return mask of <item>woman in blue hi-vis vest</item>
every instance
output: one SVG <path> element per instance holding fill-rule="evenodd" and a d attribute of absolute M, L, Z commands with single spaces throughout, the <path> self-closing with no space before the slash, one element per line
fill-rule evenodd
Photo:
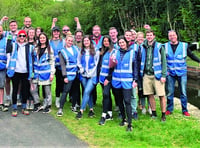
<path fill-rule="evenodd" d="M 49 44 L 47 35 L 44 33 L 40 33 L 38 43 L 32 54 L 33 60 L 33 68 L 34 74 L 32 80 L 31 89 L 31 93 L 34 99 L 34 103 L 35 103 L 34 107 L 34 111 L 37 112 L 41 110 L 43 110 L 43 113 L 47 113 L 51 112 L 52 99 L 51 88 L 51 84 L 54 77 L 55 69 L 54 64 L 55 66 L 53 50 L 51 49 Z M 40 106 L 40 102 L 38 90 L 38 86 L 42 85 L 44 89 L 45 97 L 43 103 L 44 104 Z"/>
<path fill-rule="evenodd" d="M 71 89 L 73 83 L 77 76 L 78 69 L 77 64 L 77 60 L 79 52 L 78 47 L 73 45 L 73 36 L 68 34 L 65 40 L 65 46 L 59 53 L 60 62 L 61 66 L 62 74 L 64 82 L 64 85 L 62 95 L 60 99 L 60 105 L 59 109 L 56 115 L 60 117 L 63 116 L 63 108 L 66 101 L 66 98 L 68 94 Z M 77 98 L 72 98 L 75 99 Z"/>
<path fill-rule="evenodd" d="M 112 83 L 114 94 L 118 103 L 120 111 L 122 115 L 122 121 L 120 124 L 120 126 L 122 126 L 126 125 L 127 122 L 125 113 L 125 109 L 126 107 L 126 112 L 128 120 L 127 132 L 128 131 L 132 131 L 132 119 L 131 106 L 131 102 L 132 88 L 135 88 L 137 85 L 137 73 L 138 75 L 137 68 L 137 61 L 135 58 L 135 53 L 134 49 L 130 48 L 129 47 L 128 43 L 124 36 L 120 36 L 118 39 L 118 43 L 121 49 L 117 50 L 115 57 L 117 61 L 117 65 L 116 65 L 112 74 Z M 125 107 L 124 106 L 125 103 Z"/>
<path fill-rule="evenodd" d="M 112 102 L 111 93 L 110 91 L 112 87 L 111 82 L 112 76 L 112 72 L 113 70 L 109 67 L 109 63 L 110 57 L 116 50 L 115 48 L 114 50 L 114 46 L 110 37 L 111 36 L 105 35 L 107 36 L 104 36 L 102 44 L 102 48 L 100 50 L 100 56 L 98 66 L 99 81 L 102 87 L 103 95 L 103 102 L 102 100 L 103 106 L 103 110 L 101 118 L 99 122 L 99 125 L 104 125 L 106 120 L 112 120 Z"/>
<path fill-rule="evenodd" d="M 97 68 L 99 57 L 99 51 L 95 51 L 95 49 L 89 36 L 84 36 L 83 41 L 83 48 L 82 48 L 78 58 L 78 66 L 80 70 L 80 80 L 84 88 L 83 97 L 81 106 L 80 111 L 76 116 L 77 119 L 81 119 L 83 114 L 84 108 L 85 110 L 87 103 L 89 106 L 89 110 L 90 110 L 88 114 L 89 117 L 93 117 L 94 116 L 93 105 L 92 90 L 96 87 L 94 86 L 98 83 L 97 74 Z"/>
<path fill-rule="evenodd" d="M 8 78 L 9 76 L 12 80 L 13 87 L 12 100 L 13 102 L 12 109 L 13 107 L 12 116 L 16 117 L 18 115 L 17 106 L 17 94 L 19 86 L 20 82 L 21 83 L 22 101 L 22 113 L 25 115 L 29 115 L 29 111 L 26 108 L 26 103 L 27 99 L 29 96 L 29 90 L 30 86 L 29 81 L 31 79 L 32 69 L 32 59 L 31 55 L 32 49 L 32 45 L 29 45 L 27 42 L 27 35 L 25 31 L 24 30 L 20 30 L 18 33 L 17 38 L 17 42 L 15 43 L 13 43 L 13 49 L 8 67 L 7 72 Z"/>

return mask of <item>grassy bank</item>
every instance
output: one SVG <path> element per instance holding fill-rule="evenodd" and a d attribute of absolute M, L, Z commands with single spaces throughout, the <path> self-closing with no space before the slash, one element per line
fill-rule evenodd
<path fill-rule="evenodd" d="M 134 128 L 132 132 L 126 132 L 126 127 L 120 127 L 119 124 L 120 120 L 116 118 L 118 113 L 114 112 L 114 121 L 107 121 L 104 126 L 99 126 L 98 122 L 101 116 L 102 108 L 102 101 L 101 90 L 98 85 L 98 101 L 95 110 L 96 118 L 87 118 L 88 109 L 84 113 L 83 119 L 79 120 L 75 120 L 75 115 L 70 109 L 71 103 L 67 102 L 64 107 L 64 117 L 56 117 L 57 110 L 53 105 L 53 110 L 51 114 L 58 120 L 64 124 L 72 133 L 90 145 L 90 147 L 200 147 L 200 134 L 199 121 L 193 117 L 187 118 L 183 117 L 180 110 L 175 110 L 173 114 L 167 117 L 167 121 L 165 123 L 161 123 L 160 120 L 161 113 L 160 112 L 159 104 L 157 104 L 158 117 L 156 120 L 152 120 L 149 115 L 142 115 L 139 111 L 139 120 L 133 122 L 133 126 Z M 51 90 L 54 90 L 54 84 Z M 55 98 L 55 96 L 52 97 Z"/>

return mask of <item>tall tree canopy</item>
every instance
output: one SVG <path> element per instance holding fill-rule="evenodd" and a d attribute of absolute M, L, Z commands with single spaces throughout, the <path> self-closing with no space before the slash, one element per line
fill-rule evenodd
<path fill-rule="evenodd" d="M 71 29 L 71 30 L 75 30 L 76 27 L 73 18 L 78 16 L 83 29 L 86 34 L 91 34 L 92 30 L 92 26 L 98 24 L 101 28 L 103 34 L 108 34 L 108 29 L 113 26 L 117 28 L 121 35 L 127 29 L 133 28 L 139 31 L 143 31 L 143 24 L 149 24 L 156 33 L 158 40 L 163 41 L 163 42 L 167 40 L 167 31 L 172 29 L 177 31 L 181 40 L 190 42 L 194 41 L 198 41 L 200 37 L 200 7 L 199 0 L 151 0 L 153 1 L 145 0 L 85 0 L 64 0 L 59 2 L 55 0 L 15 0 L 17 1 L 9 0 L 0 0 L 0 13 L 2 18 L 5 14 L 11 19 L 16 19 L 20 27 L 23 26 L 23 20 L 26 15 L 32 18 L 33 28 L 38 26 L 43 27 L 46 32 L 50 33 L 51 24 L 54 17 L 57 17 L 58 19 L 57 25 L 61 27 L 64 25 L 68 25 Z M 5 23 L 3 28 L 8 29 L 8 23 Z"/>

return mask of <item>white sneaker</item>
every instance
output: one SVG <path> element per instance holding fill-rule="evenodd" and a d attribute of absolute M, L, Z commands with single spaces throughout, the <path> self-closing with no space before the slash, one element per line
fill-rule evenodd
<path fill-rule="evenodd" d="M 58 108 L 60 108 L 60 98 L 58 97 L 56 97 L 55 106 Z"/>
<path fill-rule="evenodd" d="M 148 111 L 151 116 L 152 112 L 152 111 L 150 107 L 148 107 Z"/>
<path fill-rule="evenodd" d="M 58 118 L 59 117 L 63 116 L 63 112 L 61 108 L 60 108 L 57 113 Z"/>
<path fill-rule="evenodd" d="M 5 101 L 4 105 L 7 107 L 9 107 L 11 104 L 11 99 L 10 95 L 7 95 Z"/>
<path fill-rule="evenodd" d="M 145 115 L 146 113 L 146 108 L 142 108 L 142 114 Z"/>
<path fill-rule="evenodd" d="M 17 99 L 17 106 L 21 106 L 22 104 L 21 105 L 21 100 L 19 99 Z"/>

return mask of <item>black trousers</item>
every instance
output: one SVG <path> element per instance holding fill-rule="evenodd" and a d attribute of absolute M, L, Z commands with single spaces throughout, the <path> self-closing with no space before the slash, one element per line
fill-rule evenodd
<path fill-rule="evenodd" d="M 70 95 L 72 98 L 72 107 L 76 107 L 75 106 L 77 103 L 80 107 L 80 81 L 78 77 L 78 73 L 76 77 L 73 81 L 72 86 L 70 91 Z"/>
<path fill-rule="evenodd" d="M 60 97 L 61 92 L 62 94 L 63 88 L 64 83 L 62 74 L 61 69 L 60 71 L 57 67 L 56 70 L 55 74 L 56 78 L 56 90 L 55 88 L 56 93 L 56 97 Z"/>
<path fill-rule="evenodd" d="M 109 82 L 105 87 L 102 83 L 101 85 L 103 94 L 103 98 L 102 102 L 103 106 L 103 113 L 107 113 L 108 111 L 112 111 L 112 106 L 111 91 L 110 93 L 111 87 L 111 83 Z"/>
<path fill-rule="evenodd" d="M 114 94 L 118 103 L 119 107 L 122 117 L 122 119 L 125 119 L 126 117 L 125 112 L 125 108 L 126 106 L 126 112 L 128 120 L 128 124 L 131 124 L 132 122 L 131 102 L 132 89 L 127 89 L 119 88 L 121 89 L 115 88 L 113 88 Z M 125 103 L 125 107 L 124 106 Z"/>
<path fill-rule="evenodd" d="M 72 86 L 73 81 L 69 81 L 68 83 L 64 83 L 64 85 L 62 95 L 60 101 L 60 108 L 62 108 L 63 110 L 64 104 L 65 104 L 68 93 L 69 93 Z"/>
<path fill-rule="evenodd" d="M 19 73 L 15 72 L 14 76 L 10 79 L 12 79 L 13 89 L 12 98 L 13 104 L 16 104 L 17 102 L 17 94 L 20 82 L 21 82 L 21 88 L 22 104 L 26 104 L 27 99 L 29 98 L 30 90 L 30 84 L 28 78 L 28 73 Z"/>

